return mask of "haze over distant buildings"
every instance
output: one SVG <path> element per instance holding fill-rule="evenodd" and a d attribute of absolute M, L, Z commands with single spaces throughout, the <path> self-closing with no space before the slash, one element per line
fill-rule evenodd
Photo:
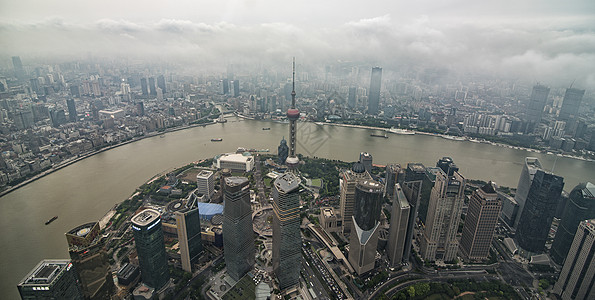
<path fill-rule="evenodd" d="M 90 57 L 111 58 L 117 56 L 183 65 L 192 68 L 223 70 L 229 64 L 269 65 L 280 66 L 294 55 L 300 63 L 318 67 L 329 61 L 352 61 L 383 66 L 386 74 L 421 65 L 460 71 L 449 76 L 468 72 L 543 83 L 556 87 L 567 87 L 573 80 L 580 89 L 595 85 L 595 33 L 592 26 L 595 20 L 595 4 L 590 0 L 560 1 L 500 1 L 492 3 L 477 3 L 469 0 L 429 1 L 375 1 L 369 2 L 347 1 L 302 1 L 294 3 L 289 7 L 276 1 L 221 1 L 205 3 L 193 1 L 179 1 L 174 4 L 152 1 L 120 1 L 82 2 L 70 0 L 48 3 L 29 0 L 21 1 L 2 0 L 0 18 L 1 62 L 8 68 L 10 56 L 20 55 L 27 62 L 50 57 L 67 60 Z"/>

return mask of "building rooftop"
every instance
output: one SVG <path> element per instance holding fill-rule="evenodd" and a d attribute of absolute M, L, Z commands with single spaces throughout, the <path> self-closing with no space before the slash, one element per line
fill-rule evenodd
<path fill-rule="evenodd" d="M 241 185 L 248 181 L 249 180 L 245 177 L 241 177 L 233 176 L 231 177 L 229 177 L 225 178 L 225 183 L 229 186 L 231 187 Z"/>
<path fill-rule="evenodd" d="M 155 220 L 155 219 L 159 218 L 160 214 L 159 212 L 153 209 L 145 209 L 133 217 L 132 220 L 133 223 L 138 226 L 145 226 L 149 224 Z"/>
<path fill-rule="evenodd" d="M 201 170 L 197 175 L 197 177 L 201 177 L 205 178 L 210 177 L 213 173 L 212 171 L 206 170 Z"/>
<path fill-rule="evenodd" d="M 396 186 L 396 193 L 398 202 L 402 210 L 403 209 L 410 208 L 410 206 L 406 198 L 400 185 L 400 184 L 397 183 Z"/>
<path fill-rule="evenodd" d="M 274 183 L 278 190 L 284 193 L 288 193 L 294 190 L 300 186 L 301 180 L 297 176 L 292 173 L 286 173 L 274 180 Z"/>
<path fill-rule="evenodd" d="M 19 285 L 49 285 L 56 279 L 58 274 L 65 268 L 68 270 L 72 265 L 70 259 L 57 259 L 55 260 L 44 260 L 37 264 L 35 268 L 25 276 Z"/>

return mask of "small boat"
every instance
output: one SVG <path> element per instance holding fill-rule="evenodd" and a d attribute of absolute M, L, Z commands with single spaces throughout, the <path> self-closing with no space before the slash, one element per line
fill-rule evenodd
<path fill-rule="evenodd" d="M 165 134 L 163 134 L 159 136 L 161 137 L 159 138 L 164 138 L 165 136 Z"/>
<path fill-rule="evenodd" d="M 59 216 L 55 216 L 53 217 L 47 221 L 46 220 L 45 225 L 49 225 L 51 222 L 55 221 L 58 217 Z"/>
<path fill-rule="evenodd" d="M 377 134 L 370 134 L 370 136 L 375 137 L 387 138 L 389 137 L 385 134 L 383 135 Z"/>
<path fill-rule="evenodd" d="M 263 130 L 270 130 L 270 127 L 265 127 L 263 128 L 261 129 Z"/>
<path fill-rule="evenodd" d="M 212 138 L 211 141 L 214 142 L 220 142 L 224 139 L 220 138 Z"/>

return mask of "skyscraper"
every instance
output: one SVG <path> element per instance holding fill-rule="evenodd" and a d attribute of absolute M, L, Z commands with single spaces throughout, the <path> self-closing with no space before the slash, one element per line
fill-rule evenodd
<path fill-rule="evenodd" d="M 554 293 L 561 296 L 561 300 L 580 299 L 595 299 L 595 254 L 595 219 L 587 220 L 581 222 L 577 230 L 558 280 L 554 286 Z"/>
<path fill-rule="evenodd" d="M 471 260 L 484 260 L 488 258 L 490 248 L 502 205 L 502 201 L 499 197 L 492 182 L 489 183 L 474 191 L 470 198 L 460 243 L 460 249 L 464 256 Z"/>
<path fill-rule="evenodd" d="M 201 238 L 201 230 L 199 210 L 198 207 L 189 207 L 175 212 L 174 215 L 176 222 L 182 268 L 185 271 L 192 273 L 192 265 L 197 262 L 203 249 Z"/>
<path fill-rule="evenodd" d="M 23 67 L 22 62 L 19 56 L 13 56 L 12 58 L 13 68 L 14 66 L 15 76 L 19 79 L 23 79 L 24 75 L 25 77 L 25 72 Z"/>
<path fill-rule="evenodd" d="M 569 250 L 579 224 L 581 221 L 595 218 L 595 185 L 589 182 L 577 185 L 571 192 L 563 213 L 561 219 L 550 253 L 553 261 L 558 264 L 563 264 Z"/>
<path fill-rule="evenodd" d="M 77 118 L 77 114 L 76 110 L 75 103 L 74 99 L 70 98 L 71 99 L 67 99 L 67 106 L 69 114 L 69 121 L 72 122 L 76 122 Z"/>
<path fill-rule="evenodd" d="M 372 155 L 366 152 L 361 152 L 359 158 L 359 162 L 362 163 L 368 173 L 371 173 L 372 167 L 373 158 Z"/>
<path fill-rule="evenodd" d="M 197 175 L 197 191 L 202 194 L 208 199 L 210 199 L 214 192 L 214 174 L 212 171 L 206 170 L 201 170 Z"/>
<path fill-rule="evenodd" d="M 82 291 L 75 272 L 75 268 L 69 259 L 45 259 L 36 265 L 34 269 L 25 276 L 17 286 L 22 299 L 84 299 Z"/>
<path fill-rule="evenodd" d="M 517 187 L 515 198 L 518 205 L 518 210 L 514 222 L 513 227 L 516 229 L 526 202 L 527 196 L 533 180 L 535 173 L 542 167 L 538 159 L 534 157 L 525 157 L 525 163 L 523 166 Z"/>
<path fill-rule="evenodd" d="M 456 171 L 449 177 L 441 168 L 437 173 L 435 183 L 432 189 L 427 213 L 425 230 L 421 242 L 421 250 L 422 256 L 425 260 L 432 261 L 438 260 L 449 261 L 453 260 L 456 256 L 458 248 L 458 242 L 456 237 L 464 200 L 465 179 L 460 173 Z"/>
<path fill-rule="evenodd" d="M 355 204 L 355 188 L 358 180 L 371 180 L 372 178 L 365 168 L 360 162 L 355 162 L 350 170 L 345 170 L 340 173 L 340 209 L 342 218 L 343 234 L 349 234 L 351 231 L 352 218 Z"/>
<path fill-rule="evenodd" d="M 541 120 L 544 108 L 546 104 L 550 89 L 545 86 L 537 84 L 533 88 L 526 110 L 527 121 L 534 122 L 538 124 Z"/>
<path fill-rule="evenodd" d="M 283 137 L 278 148 L 278 160 L 279 164 L 283 164 L 286 162 L 289 152 L 289 147 L 287 146 L 287 142 Z"/>
<path fill-rule="evenodd" d="M 221 93 L 224 95 L 229 94 L 229 80 L 227 79 L 223 79 L 220 81 L 221 87 Z"/>
<path fill-rule="evenodd" d="M 559 114 L 558 119 L 565 121 L 570 120 L 578 117 L 578 111 L 583 97 L 586 91 L 574 88 L 568 88 L 565 93 L 562 104 Z"/>
<path fill-rule="evenodd" d="M 248 272 L 253 268 L 255 256 L 254 239 L 250 201 L 250 185 L 248 179 L 244 177 L 225 177 L 223 188 L 225 204 L 224 211 L 223 232 L 224 252 L 226 265 L 228 274 L 233 280 L 238 281 Z"/>
<path fill-rule="evenodd" d="M 289 145 L 289 155 L 286 161 L 286 165 L 288 166 L 290 170 L 295 170 L 299 163 L 299 159 L 296 155 L 296 146 L 297 130 L 296 123 L 300 116 L 300 112 L 296 107 L 295 95 L 296 97 L 295 86 L 295 58 L 292 67 L 293 67 L 292 76 L 292 86 L 291 97 L 292 101 L 291 106 L 287 111 L 287 117 L 290 123 L 289 132 L 290 136 Z"/>
<path fill-rule="evenodd" d="M 155 79 L 154 77 L 150 77 L 148 78 L 148 82 L 149 94 L 152 96 L 156 96 L 157 94 L 155 83 Z"/>
<path fill-rule="evenodd" d="M 397 177 L 401 170 L 400 165 L 398 164 L 389 164 L 386 166 L 385 187 L 385 196 L 392 201 L 393 199 L 394 192 L 395 188 L 395 184 L 397 183 Z"/>
<path fill-rule="evenodd" d="M 160 215 L 158 211 L 151 209 L 145 209 L 132 217 L 131 221 L 141 273 L 142 281 L 147 285 L 158 290 L 166 284 L 169 279 L 169 271 L 167 261 L 167 257 L 165 249 L 164 238 Z"/>
<path fill-rule="evenodd" d="M 277 278 L 279 283 L 279 289 L 284 290 L 296 286 L 299 281 L 299 273 L 301 266 L 301 244 L 299 198 L 299 189 L 301 181 L 298 176 L 290 172 L 288 172 L 275 179 L 272 192 L 273 196 L 273 251 L 272 255 L 273 265 L 273 271 Z"/>
<path fill-rule="evenodd" d="M 382 73 L 382 68 L 378 67 L 373 67 L 371 75 L 370 87 L 368 95 L 368 114 L 377 114 L 379 109 L 379 105 L 381 85 Z"/>
<path fill-rule="evenodd" d="M 348 106 L 351 108 L 355 108 L 356 104 L 356 87 L 354 86 L 350 87 L 349 86 L 348 95 Z"/>
<path fill-rule="evenodd" d="M 533 253 L 539 253 L 543 251 L 545 244 L 564 184 L 564 178 L 542 170 L 537 170 L 527 196 L 525 206 L 521 214 L 516 233 L 516 238 L 520 248 Z"/>
<path fill-rule="evenodd" d="M 368 272 L 374 268 L 376 252 L 378 241 L 380 218 L 382 204 L 383 186 L 378 182 L 371 180 L 357 181 L 355 192 L 355 204 L 352 219 L 350 241 L 350 247 L 348 259 L 350 263 L 359 275 Z"/>
<path fill-rule="evenodd" d="M 83 294 L 88 299 L 105 299 L 111 296 L 114 286 L 108 258 L 104 246 L 104 240 L 100 233 L 100 227 L 98 222 L 93 222 L 78 226 L 66 233 L 69 254 L 79 279 Z"/>
<path fill-rule="evenodd" d="M 234 97 L 238 97 L 240 93 L 239 79 L 234 79 L 233 82 L 233 95 Z"/>
<path fill-rule="evenodd" d="M 147 82 L 147 79 L 145 78 L 141 78 L 141 87 L 142 95 L 144 96 L 148 96 L 149 94 Z"/>
<path fill-rule="evenodd" d="M 387 252 L 388 257 L 392 266 L 396 266 L 404 261 L 409 256 L 409 252 L 405 253 L 405 249 L 410 210 L 410 206 L 400 185 L 396 184 L 394 188 L 394 196 L 392 202 L 392 208 L 389 232 L 389 236 Z"/>
<path fill-rule="evenodd" d="M 166 86 L 165 79 L 163 75 L 159 75 L 157 78 L 157 87 L 161 89 L 163 94 L 167 93 L 166 92 Z"/>

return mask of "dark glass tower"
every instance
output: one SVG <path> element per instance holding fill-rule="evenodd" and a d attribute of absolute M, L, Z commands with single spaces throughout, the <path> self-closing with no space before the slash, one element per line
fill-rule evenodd
<path fill-rule="evenodd" d="M 100 234 L 99 222 L 94 222 L 78 226 L 66 233 L 69 254 L 78 275 L 84 296 L 88 299 L 105 299 L 110 297 L 114 289 L 114 285 L 107 254 L 104 247 L 104 240 Z"/>
<path fill-rule="evenodd" d="M 72 122 L 76 122 L 77 118 L 77 114 L 76 110 L 75 103 L 74 99 L 70 98 L 72 99 L 67 99 L 67 106 L 69 114 L 69 121 Z"/>
<path fill-rule="evenodd" d="M 58 260 L 42 260 L 17 286 L 22 299 L 84 299 L 82 291 L 77 278 L 76 270 L 70 260 L 66 259 Z"/>
<path fill-rule="evenodd" d="M 586 220 L 595 218 L 595 185 L 589 182 L 577 185 L 571 192 L 565 208 L 550 252 L 552 260 L 556 263 L 560 265 L 564 263 L 580 222 Z"/>
<path fill-rule="evenodd" d="M 149 91 L 150 95 L 155 96 L 157 95 L 155 83 L 155 78 L 153 77 L 149 77 L 148 79 L 148 83 Z"/>
<path fill-rule="evenodd" d="M 547 87 L 542 85 L 537 84 L 533 88 L 526 111 L 527 121 L 538 123 L 541 121 L 542 116 L 544 108 L 545 107 L 550 90 L 551 89 Z"/>
<path fill-rule="evenodd" d="M 583 97 L 586 91 L 574 88 L 568 88 L 565 93 L 563 100 L 562 106 L 559 113 L 559 119 L 562 120 L 567 121 L 578 117 L 578 111 Z"/>
<path fill-rule="evenodd" d="M 379 105 L 381 85 L 382 73 L 382 68 L 378 67 L 372 68 L 371 76 L 370 87 L 368 95 L 368 114 L 377 114 L 379 109 Z"/>
<path fill-rule="evenodd" d="M 146 209 L 132 217 L 132 225 L 141 274 L 142 280 L 145 284 L 158 290 L 166 284 L 169 279 L 169 273 L 165 248 L 163 231 L 159 212 L 152 209 Z"/>
<path fill-rule="evenodd" d="M 529 190 L 526 203 L 520 217 L 516 234 L 517 241 L 520 247 L 525 250 L 534 253 L 539 253 L 543 251 L 550 228 L 564 184 L 563 178 L 548 172 L 538 169 L 534 176 L 533 181 Z"/>
<path fill-rule="evenodd" d="M 159 75 L 157 78 L 157 86 L 161 89 L 164 94 L 166 93 L 166 86 L 165 79 L 163 75 Z"/>
<path fill-rule="evenodd" d="M 348 260 L 359 275 L 368 272 L 374 268 L 375 258 L 378 241 L 380 220 L 380 216 L 382 205 L 383 186 L 379 183 L 373 180 L 363 180 L 357 182 L 355 190 L 355 202 L 352 220 L 352 227 L 350 237 L 350 248 Z"/>
<path fill-rule="evenodd" d="M 148 90 L 147 79 L 145 78 L 141 78 L 141 87 L 142 95 L 144 96 L 148 96 L 149 94 Z"/>
<path fill-rule="evenodd" d="M 188 272 L 192 272 L 192 265 L 197 262 L 203 250 L 201 236 L 200 216 L 198 207 L 191 207 L 175 212 L 175 217 L 180 251 L 181 257 L 182 269 Z"/>
<path fill-rule="evenodd" d="M 355 108 L 356 104 L 356 90 L 357 90 L 355 86 L 351 86 L 353 87 L 349 87 L 348 94 L 348 106 L 351 108 Z"/>
<path fill-rule="evenodd" d="M 278 147 L 278 161 L 280 164 L 284 164 L 286 162 L 289 152 L 289 148 L 287 145 L 287 141 L 283 138 L 281 141 L 279 146 Z"/>
<path fill-rule="evenodd" d="M 537 158 L 531 157 L 525 157 L 525 163 L 521 172 L 515 196 L 515 199 L 519 206 L 518 210 L 513 226 L 516 229 L 518 225 L 521 215 L 526 203 L 528 194 L 531 187 L 534 176 L 537 171 L 542 168 L 540 162 Z"/>
<path fill-rule="evenodd" d="M 272 255 L 273 261 L 273 271 L 277 278 L 279 283 L 279 289 L 284 290 L 296 286 L 299 281 L 299 272 L 301 268 L 301 246 L 299 198 L 299 187 L 301 180 L 297 176 L 289 172 L 277 178 L 274 182 L 273 193 L 273 251 Z"/>
<path fill-rule="evenodd" d="M 227 272 L 233 280 L 238 281 L 248 272 L 253 268 L 255 255 L 254 238 L 250 201 L 250 185 L 248 179 L 244 177 L 225 177 L 223 189 L 225 205 L 224 210 L 223 232 L 224 252 Z"/>

